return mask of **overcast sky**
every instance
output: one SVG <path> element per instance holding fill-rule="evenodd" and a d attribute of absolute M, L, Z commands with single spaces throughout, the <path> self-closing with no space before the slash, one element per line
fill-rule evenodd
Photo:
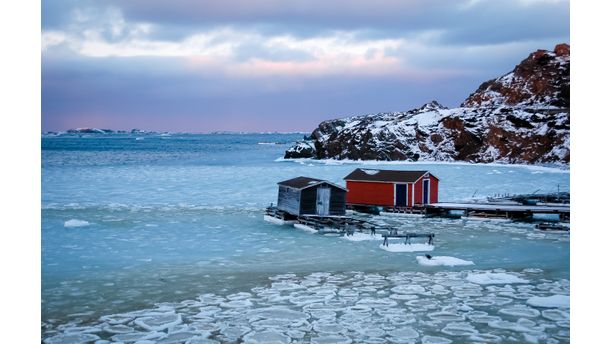
<path fill-rule="evenodd" d="M 531 52 L 538 49 L 553 49 L 556 43 L 569 42 L 569 1 L 541 0 L 389 0 L 385 1 L 353 0 L 321 1 L 253 0 L 112 0 L 102 1 L 42 0 L 42 131 L 56 131 L 79 127 L 199 132 L 224 131 L 310 131 L 322 120 L 372 112 L 408 110 L 434 99 L 449 107 L 458 105 L 483 82 L 508 72 Z"/>

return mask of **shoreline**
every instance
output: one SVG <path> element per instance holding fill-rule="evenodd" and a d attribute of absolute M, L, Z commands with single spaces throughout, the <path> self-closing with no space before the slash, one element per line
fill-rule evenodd
<path fill-rule="evenodd" d="M 467 166 L 476 166 L 499 167 L 507 168 L 510 167 L 525 168 L 533 171 L 537 171 L 553 173 L 561 173 L 570 174 L 570 166 L 560 165 L 545 166 L 543 165 L 516 164 L 496 162 L 488 163 L 476 163 L 461 161 L 417 161 L 397 160 L 391 161 L 375 160 L 325 159 L 303 158 L 286 158 L 280 157 L 274 160 L 277 162 L 293 162 L 302 164 L 307 163 L 314 163 L 324 165 L 354 165 L 358 164 L 363 165 L 444 165 Z"/>

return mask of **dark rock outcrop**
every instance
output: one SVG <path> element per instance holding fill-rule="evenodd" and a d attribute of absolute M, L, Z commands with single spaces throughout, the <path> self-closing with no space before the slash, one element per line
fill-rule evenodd
<path fill-rule="evenodd" d="M 324 121 L 313 132 L 310 140 L 300 142 L 286 152 L 285 158 L 343 159 L 360 160 L 412 160 L 490 162 L 542 164 L 569 164 L 569 124 L 570 120 L 569 103 L 569 46 L 561 43 L 552 51 L 539 50 L 531 54 L 511 72 L 499 78 L 485 82 L 457 108 L 448 109 L 433 101 L 413 110 L 402 112 L 382 113 Z"/>

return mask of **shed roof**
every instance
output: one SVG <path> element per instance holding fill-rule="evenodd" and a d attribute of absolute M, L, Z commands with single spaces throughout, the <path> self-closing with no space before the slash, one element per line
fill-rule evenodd
<path fill-rule="evenodd" d="M 324 183 L 328 184 L 346 191 L 346 188 L 328 181 L 309 177 L 300 176 L 295 178 L 279 182 L 278 185 L 284 186 L 297 189 L 303 189 Z"/>
<path fill-rule="evenodd" d="M 391 182 L 414 183 L 429 171 L 417 171 L 395 170 L 387 170 L 365 169 L 357 168 L 343 179 L 345 180 L 366 181 Z"/>

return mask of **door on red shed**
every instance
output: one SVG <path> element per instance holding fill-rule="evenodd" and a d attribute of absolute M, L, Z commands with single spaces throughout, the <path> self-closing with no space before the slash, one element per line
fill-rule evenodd
<path fill-rule="evenodd" d="M 406 207 L 407 205 L 407 185 L 405 184 L 395 184 L 395 206 L 400 207 Z"/>
<path fill-rule="evenodd" d="M 423 204 L 429 204 L 429 193 L 430 183 L 429 179 L 425 179 L 424 181 L 423 179 Z"/>

